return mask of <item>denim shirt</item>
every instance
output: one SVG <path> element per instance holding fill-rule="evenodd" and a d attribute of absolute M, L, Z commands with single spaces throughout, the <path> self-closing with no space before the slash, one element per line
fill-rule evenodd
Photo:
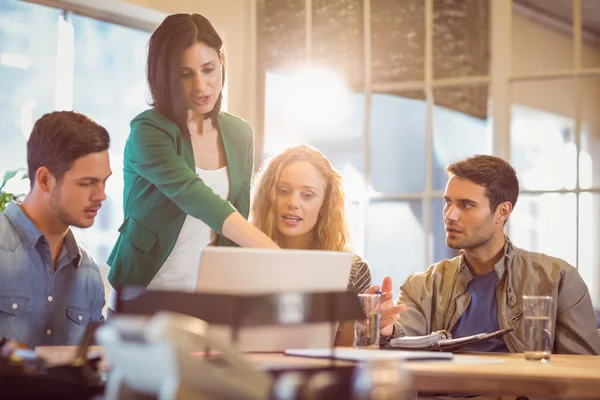
<path fill-rule="evenodd" d="M 30 348 L 43 345 L 77 345 L 82 337 L 88 323 L 93 320 L 103 320 L 102 312 L 105 302 L 103 281 L 97 266 L 84 249 L 79 246 L 70 229 L 65 237 L 55 270 L 49 245 L 46 239 L 15 202 L 8 204 L 4 212 L 0 214 L 0 336 L 23 343 Z"/>

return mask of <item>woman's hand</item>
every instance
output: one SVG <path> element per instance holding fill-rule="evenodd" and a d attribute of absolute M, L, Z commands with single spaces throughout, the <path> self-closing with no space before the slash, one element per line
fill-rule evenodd
<path fill-rule="evenodd" d="M 222 228 L 222 235 L 242 247 L 275 249 L 281 248 L 271 240 L 268 236 L 246 220 L 239 212 L 234 212 L 227 217 L 224 222 Z"/>

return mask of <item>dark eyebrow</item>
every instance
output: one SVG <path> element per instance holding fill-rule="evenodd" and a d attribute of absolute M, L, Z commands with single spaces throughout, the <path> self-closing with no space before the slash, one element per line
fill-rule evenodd
<path fill-rule="evenodd" d="M 458 199 L 457 201 L 464 203 L 475 205 L 479 204 L 475 201 L 471 199 Z"/>
<path fill-rule="evenodd" d="M 216 63 L 217 61 L 218 60 L 213 60 L 206 63 L 201 66 L 203 68 L 212 64 Z M 180 67 L 180 71 L 184 71 L 193 70 L 193 68 L 189 67 Z"/>
<path fill-rule="evenodd" d="M 85 181 L 96 182 L 105 181 L 113 174 L 111 173 L 103 180 L 96 177 L 88 176 L 90 177 L 82 177 L 76 180 L 79 181 Z"/>
<path fill-rule="evenodd" d="M 466 203 L 476 205 L 479 203 L 471 199 L 465 198 L 460 198 L 455 200 L 458 202 Z M 452 201 L 451 199 L 446 196 L 442 196 L 445 201 Z"/>

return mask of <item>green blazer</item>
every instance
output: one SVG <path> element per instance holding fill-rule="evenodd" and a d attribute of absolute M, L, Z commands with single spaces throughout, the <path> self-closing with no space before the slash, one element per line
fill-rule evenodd
<path fill-rule="evenodd" d="M 220 234 L 224 220 L 237 209 L 244 217 L 248 218 L 250 198 L 250 188 L 254 162 L 253 149 L 254 145 L 252 128 L 248 123 L 237 117 L 223 112 L 218 115 L 218 125 L 227 159 L 230 187 L 228 200 L 221 199 L 196 175 L 193 151 L 190 138 L 184 137 L 176 124 L 154 109 L 143 111 L 131 121 L 131 131 L 125 147 L 123 163 L 124 179 L 124 192 L 123 199 L 124 221 L 119 230 L 120 234 L 107 262 L 111 267 L 108 279 L 114 288 L 124 285 L 147 286 L 167 259 L 175 244 L 186 217 L 190 215 L 203 221 L 219 234 L 218 245 L 235 245 Z"/>

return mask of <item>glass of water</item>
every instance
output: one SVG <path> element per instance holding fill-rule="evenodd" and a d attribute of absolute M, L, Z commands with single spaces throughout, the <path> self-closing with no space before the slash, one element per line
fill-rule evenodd
<path fill-rule="evenodd" d="M 540 361 L 545 361 L 549 360 L 552 349 L 553 340 L 552 329 L 552 296 L 523 296 L 523 311 L 525 335 L 525 347 L 524 356 L 526 360 Z"/>
<path fill-rule="evenodd" d="M 358 296 L 361 305 L 366 315 L 366 319 L 355 321 L 354 330 L 354 348 L 379 348 L 380 324 L 381 294 L 359 294 Z"/>

